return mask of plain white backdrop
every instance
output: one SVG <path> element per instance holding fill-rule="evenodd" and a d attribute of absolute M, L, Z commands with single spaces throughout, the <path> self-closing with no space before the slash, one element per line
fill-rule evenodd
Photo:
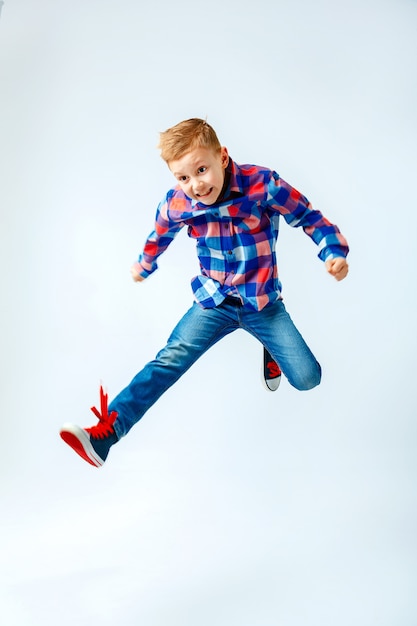
<path fill-rule="evenodd" d="M 0 600 L 2 619 L 7 626 L 101 625 L 108 626 L 414 626 L 417 622 L 416 577 L 416 412 L 415 389 L 416 250 L 417 4 L 414 0 L 348 0 L 341 5 L 330 0 L 283 0 L 139 3 L 133 0 L 7 0 L 2 8 L 0 26 L 1 407 L 0 468 L 1 473 Z M 307 394 L 294 391 L 284 379 L 276 394 L 266 392 L 260 383 L 261 345 L 239 331 L 216 346 L 157 403 L 127 437 L 112 450 L 105 466 L 98 470 L 81 461 L 60 439 L 57 432 L 65 420 L 91 426 L 101 380 L 112 398 L 163 344 L 174 324 L 192 302 L 189 280 L 198 271 L 193 242 L 183 232 L 160 260 L 160 270 L 140 286 L 131 281 L 129 270 L 152 226 L 157 203 L 173 181 L 156 148 L 159 132 L 185 118 L 206 116 L 235 161 L 272 167 L 342 229 L 351 246 L 349 278 L 339 284 L 327 275 L 309 238 L 283 224 L 279 246 L 279 264 L 286 306 L 323 366 L 323 385 Z"/>

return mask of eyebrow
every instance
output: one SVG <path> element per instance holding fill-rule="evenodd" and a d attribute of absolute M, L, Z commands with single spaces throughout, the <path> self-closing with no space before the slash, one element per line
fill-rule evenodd
<path fill-rule="evenodd" d="M 203 166 L 207 166 L 206 161 L 202 159 L 201 159 L 192 164 L 190 169 L 194 170 L 198 169 Z M 173 175 L 176 176 L 182 176 L 186 175 L 182 172 L 180 171 L 178 172 L 173 172 Z"/>

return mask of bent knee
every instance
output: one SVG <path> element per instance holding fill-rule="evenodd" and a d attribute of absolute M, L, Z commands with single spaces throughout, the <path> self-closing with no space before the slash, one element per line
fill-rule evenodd
<path fill-rule="evenodd" d="M 317 362 L 317 367 L 313 370 L 309 372 L 305 372 L 304 374 L 294 378 L 293 380 L 289 380 L 290 384 L 298 390 L 301 391 L 307 391 L 312 389 L 319 385 L 321 381 L 321 376 L 322 374 L 320 365 Z"/>

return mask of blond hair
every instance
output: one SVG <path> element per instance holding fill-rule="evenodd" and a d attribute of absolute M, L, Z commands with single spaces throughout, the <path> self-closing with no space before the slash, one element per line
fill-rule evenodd
<path fill-rule="evenodd" d="M 200 147 L 212 149 L 217 152 L 221 152 L 221 145 L 214 130 L 205 120 L 197 118 L 192 118 L 181 122 L 165 131 L 160 133 L 160 141 L 158 147 L 160 149 L 162 159 L 167 163 L 180 158 L 184 155 L 193 150 Z"/>

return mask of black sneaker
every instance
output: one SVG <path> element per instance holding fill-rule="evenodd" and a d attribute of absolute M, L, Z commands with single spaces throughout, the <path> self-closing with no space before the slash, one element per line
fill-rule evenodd
<path fill-rule="evenodd" d="M 86 428 L 82 428 L 74 424 L 68 423 L 64 424 L 60 431 L 61 438 L 76 452 L 86 461 L 96 467 L 101 467 L 104 463 L 108 455 L 111 446 L 118 441 L 113 425 L 118 413 L 114 411 L 108 414 L 108 397 L 100 386 L 100 394 L 101 414 L 96 407 L 90 408 L 99 420 L 99 423 L 95 426 Z"/>
<path fill-rule="evenodd" d="M 276 391 L 280 385 L 281 379 L 281 370 L 277 362 L 273 358 L 264 346 L 263 353 L 263 382 L 266 389 L 270 391 Z"/>

